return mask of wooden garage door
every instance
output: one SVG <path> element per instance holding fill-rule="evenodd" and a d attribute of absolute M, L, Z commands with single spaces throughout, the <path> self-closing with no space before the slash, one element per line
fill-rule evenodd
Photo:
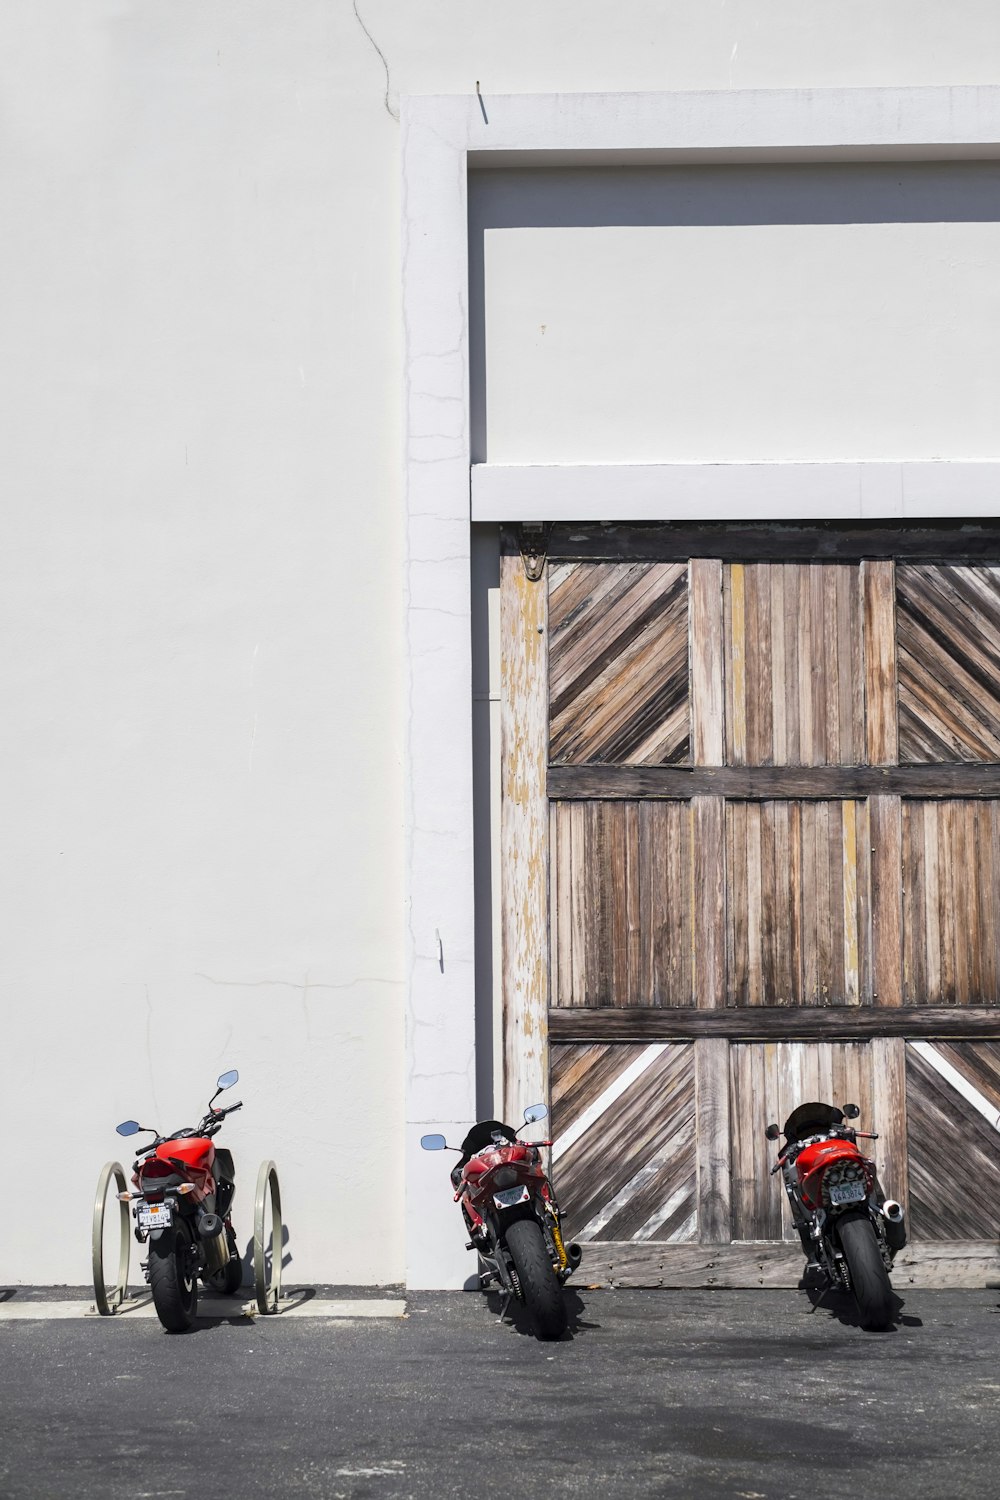
<path fill-rule="evenodd" d="M 854 1098 L 881 1139 L 875 1149 L 885 1187 L 910 1205 L 913 1240 L 896 1275 L 926 1284 L 984 1279 L 1000 1272 L 995 1246 L 1000 1178 L 1000 738 L 1000 533 L 990 528 L 942 528 L 933 533 L 718 527 L 688 534 L 669 527 L 624 530 L 555 527 L 542 580 L 528 579 L 513 534 L 505 538 L 502 579 L 504 773 L 502 826 L 505 1107 L 512 1113 L 548 1092 L 553 1108 L 553 1168 L 573 1236 L 588 1243 L 588 1278 L 636 1284 L 795 1284 L 802 1269 L 762 1128 L 808 1097 Z M 971 1141 L 960 1182 L 943 1170 L 956 1145 L 949 1135 Z"/>

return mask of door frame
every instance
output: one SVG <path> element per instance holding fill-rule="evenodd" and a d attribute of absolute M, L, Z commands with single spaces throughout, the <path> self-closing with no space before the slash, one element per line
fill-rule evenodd
<path fill-rule="evenodd" d="M 690 161 L 952 159 L 1000 155 L 1000 87 L 723 91 L 651 94 L 528 95 L 485 101 L 474 95 L 401 99 L 404 352 L 404 972 L 406 1016 L 404 1117 L 406 1282 L 413 1287 L 461 1287 L 468 1269 L 447 1203 L 436 1204 L 437 1176 L 418 1139 L 430 1124 L 457 1130 L 475 1111 L 475 922 L 471 714 L 469 302 L 467 172 L 485 165 L 581 166 L 610 151 L 623 166 Z M 803 464 L 795 490 L 796 512 L 816 518 L 847 513 L 894 517 L 915 504 L 941 508 L 941 495 L 964 494 L 968 513 L 996 513 L 999 465 L 940 465 L 910 481 L 906 465 L 866 466 Z M 663 466 L 638 476 L 627 464 L 587 472 L 587 490 L 605 519 L 629 519 L 638 478 L 652 489 L 643 501 L 646 518 L 722 518 L 741 509 L 734 497 L 773 483 L 790 513 L 782 466 L 727 465 L 721 490 L 718 465 Z M 537 472 L 506 476 L 503 506 L 477 505 L 477 520 L 531 519 L 538 502 Z M 562 476 L 548 475 L 547 520 L 562 515 L 552 487 Z M 580 477 L 561 472 L 570 482 L 561 502 L 581 493 Z"/>

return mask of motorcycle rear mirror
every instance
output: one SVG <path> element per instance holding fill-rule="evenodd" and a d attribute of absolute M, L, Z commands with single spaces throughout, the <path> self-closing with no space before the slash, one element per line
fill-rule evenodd
<path fill-rule="evenodd" d="M 217 1081 L 217 1088 L 220 1092 L 233 1086 L 238 1082 L 239 1076 L 238 1070 L 233 1069 L 221 1075 Z"/>
<path fill-rule="evenodd" d="M 773 1141 L 779 1139 L 781 1134 L 779 1126 L 775 1123 L 771 1123 L 766 1127 L 765 1134 L 766 1138 Z"/>
<path fill-rule="evenodd" d="M 447 1144 L 445 1136 L 441 1134 L 428 1134 L 421 1137 L 420 1142 L 422 1149 L 432 1151 L 447 1149 Z"/>
<path fill-rule="evenodd" d="M 845 1118 L 852 1119 L 857 1118 L 861 1112 L 859 1106 L 854 1103 L 848 1103 L 842 1107 L 842 1113 Z"/>
<path fill-rule="evenodd" d="M 524 1112 L 524 1122 L 527 1124 L 534 1123 L 547 1117 L 548 1112 L 547 1107 L 540 1103 L 527 1107 Z"/>
<path fill-rule="evenodd" d="M 130 1136 L 140 1132 L 143 1128 L 136 1120 L 129 1120 L 119 1124 L 116 1128 L 116 1132 L 120 1135 L 124 1137 Z"/>

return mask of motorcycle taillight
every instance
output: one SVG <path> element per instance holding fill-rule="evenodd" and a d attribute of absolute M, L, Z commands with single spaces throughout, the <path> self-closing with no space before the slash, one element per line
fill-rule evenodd
<path fill-rule="evenodd" d="M 153 1159 L 143 1164 L 141 1168 L 141 1176 L 143 1180 L 160 1179 L 174 1175 L 174 1169 L 168 1164 L 159 1160 Z"/>
<path fill-rule="evenodd" d="M 868 1176 L 861 1160 L 849 1160 L 834 1163 L 824 1172 L 822 1180 L 822 1192 L 824 1203 L 829 1207 L 834 1200 L 831 1191 L 835 1188 L 843 1188 L 857 1183 L 864 1191 L 858 1195 L 860 1199 L 867 1195 L 869 1185 Z M 844 1202 L 839 1194 L 837 1201 Z"/>

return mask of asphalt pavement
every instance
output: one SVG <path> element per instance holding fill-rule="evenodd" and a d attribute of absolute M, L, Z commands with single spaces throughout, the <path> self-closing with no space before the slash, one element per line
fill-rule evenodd
<path fill-rule="evenodd" d="M 1000 1490 L 1000 1294 L 995 1291 L 910 1292 L 894 1332 L 865 1333 L 845 1303 L 814 1305 L 803 1292 L 580 1291 L 570 1293 L 571 1330 L 558 1345 L 538 1343 L 522 1321 L 497 1324 L 496 1310 L 475 1294 L 408 1294 L 406 1317 L 333 1320 L 306 1317 L 201 1321 L 190 1334 L 169 1336 L 153 1320 L 95 1319 L 0 1321 L 0 1497 L 4 1500 L 184 1500 L 188 1497 L 431 1500 L 454 1496 L 693 1497 L 697 1500 L 846 1500 L 862 1494 L 884 1500 L 979 1500 Z"/>

